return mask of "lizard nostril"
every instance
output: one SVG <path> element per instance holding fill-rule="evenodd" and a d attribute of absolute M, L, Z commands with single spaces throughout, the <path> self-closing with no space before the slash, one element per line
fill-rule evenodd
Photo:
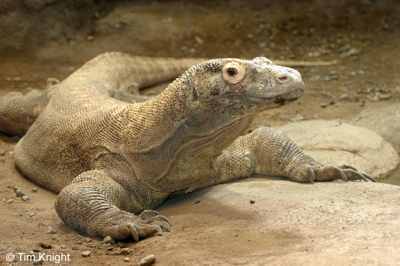
<path fill-rule="evenodd" d="M 279 76 L 278 79 L 279 81 L 284 82 L 288 80 L 288 76 L 286 75 L 281 75 L 283 76 Z"/>

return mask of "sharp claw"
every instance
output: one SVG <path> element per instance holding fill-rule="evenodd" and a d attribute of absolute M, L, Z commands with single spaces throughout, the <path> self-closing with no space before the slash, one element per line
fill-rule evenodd
<path fill-rule="evenodd" d="M 316 174 L 313 168 L 311 167 L 310 167 L 307 169 L 308 173 L 308 180 L 310 183 L 314 183 L 316 179 Z"/>
<path fill-rule="evenodd" d="M 148 210 L 143 212 L 137 216 L 131 213 L 121 211 L 110 220 L 108 225 L 103 235 L 109 235 L 116 240 L 121 240 L 132 239 L 135 243 L 142 239 L 156 235 L 161 235 L 163 232 L 170 231 L 170 225 L 167 218 L 159 214 L 157 211 Z"/>
<path fill-rule="evenodd" d="M 162 235 L 164 231 L 161 225 L 157 224 L 153 224 L 155 225 L 152 225 L 152 229 L 155 231 L 151 232 L 151 235 Z"/>
<path fill-rule="evenodd" d="M 161 215 L 159 215 L 151 219 L 151 221 L 146 221 L 148 224 L 153 225 L 157 225 L 161 226 L 162 230 L 162 231 L 166 231 L 169 232 L 171 227 L 171 226 L 167 218 Z"/>
<path fill-rule="evenodd" d="M 159 223 L 161 228 L 162 228 L 162 231 L 166 232 L 170 232 L 171 228 L 170 224 L 169 223 L 160 221 Z"/>
<path fill-rule="evenodd" d="M 169 219 L 166 217 L 162 215 L 159 215 L 155 217 L 157 220 L 160 220 L 168 224 L 170 224 Z"/>
<path fill-rule="evenodd" d="M 130 224 L 128 225 L 131 235 L 135 242 L 138 242 L 139 240 L 139 234 L 138 230 L 139 232 L 137 225 L 133 224 Z"/>
<path fill-rule="evenodd" d="M 344 174 L 345 173 L 349 175 L 346 175 L 349 181 L 364 180 L 363 176 L 358 172 L 349 168 L 343 170 Z M 350 175 L 350 179 L 349 177 Z"/>
<path fill-rule="evenodd" d="M 360 176 L 360 179 L 369 182 L 376 182 L 376 180 L 372 177 L 362 172 L 361 172 L 355 168 L 349 165 L 342 165 L 341 168 L 344 169 L 349 170 L 353 170 L 352 173 L 357 175 Z"/>
<path fill-rule="evenodd" d="M 156 228 L 157 232 L 153 232 L 156 233 L 161 234 L 164 232 L 169 232 L 171 227 L 170 223 L 167 217 L 164 216 L 153 210 L 144 210 L 139 216 L 140 219 L 142 224 L 149 227 Z"/>
<path fill-rule="evenodd" d="M 350 169 L 358 172 L 358 171 L 355 167 L 348 165 L 345 164 L 343 165 L 339 168 L 346 169 Z"/>
<path fill-rule="evenodd" d="M 346 181 L 348 181 L 349 180 L 347 176 L 344 172 L 343 169 L 335 167 L 336 171 L 337 170 L 340 175 L 340 179 Z"/>
<path fill-rule="evenodd" d="M 376 182 L 376 180 L 372 177 L 364 173 L 361 173 L 367 182 L 369 181 L 370 182 Z"/>
<path fill-rule="evenodd" d="M 160 214 L 156 211 L 152 210 L 145 210 L 143 211 L 142 211 L 140 215 L 139 214 L 140 218 L 145 219 L 151 218 Z"/>
<path fill-rule="evenodd" d="M 365 177 L 362 173 L 358 173 L 359 179 L 360 181 L 364 182 L 368 182 L 369 180 L 369 179 Z"/>
<path fill-rule="evenodd" d="M 319 177 L 322 176 L 326 176 L 331 178 L 329 180 L 340 179 L 346 181 L 359 181 L 372 182 L 376 182 L 376 180 L 370 176 L 362 172 L 351 166 L 347 165 L 343 165 L 338 167 L 332 166 L 325 166 L 318 169 L 310 169 L 313 171 L 317 171 L 316 173 Z M 312 176 L 312 171 L 307 171 L 309 172 L 309 176 Z M 321 179 L 324 180 L 328 180 L 326 177 L 326 179 Z"/>
<path fill-rule="evenodd" d="M 350 173 L 355 176 L 357 177 L 355 178 L 351 179 L 353 180 L 357 180 L 369 182 L 376 182 L 376 180 L 368 175 L 363 173 L 356 170 L 355 170 L 349 168 L 344 170 L 346 173 Z"/>
<path fill-rule="evenodd" d="M 147 210 L 148 211 L 143 211 L 139 216 L 141 223 L 148 224 L 154 224 L 154 222 L 156 222 L 166 224 L 170 227 L 170 223 L 167 217 L 164 216 L 155 211 Z"/>
<path fill-rule="evenodd" d="M 144 238 L 158 234 L 160 234 L 162 233 L 162 229 L 160 225 L 153 224 L 151 225 L 143 225 L 139 227 L 139 236 L 142 238 Z"/>

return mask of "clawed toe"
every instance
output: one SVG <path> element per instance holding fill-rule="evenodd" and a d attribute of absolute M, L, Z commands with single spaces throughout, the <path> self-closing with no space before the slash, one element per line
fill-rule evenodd
<path fill-rule="evenodd" d="M 138 242 L 139 240 L 139 233 L 138 226 L 136 224 L 132 223 L 133 224 L 129 224 L 128 227 L 131 235 L 134 241 L 134 242 Z"/>
<path fill-rule="evenodd" d="M 357 181 L 372 182 L 376 182 L 376 180 L 368 175 L 364 173 L 357 170 L 353 167 L 345 165 L 346 166 L 341 167 L 341 169 L 340 169 L 346 176 L 347 180 L 352 181 Z"/>
<path fill-rule="evenodd" d="M 161 226 L 155 225 L 144 224 L 132 223 L 133 224 L 129 224 L 129 227 L 131 235 L 134 241 L 136 242 L 142 239 L 156 235 L 161 234 L 163 230 L 162 230 Z"/>
<path fill-rule="evenodd" d="M 95 235 L 99 235 L 102 237 L 106 236 L 110 236 L 116 240 L 123 240 L 132 239 L 136 242 L 142 239 L 156 235 L 160 235 L 164 232 L 169 232 L 171 227 L 169 223 L 167 218 L 159 214 L 158 212 L 150 210 L 146 210 L 137 216 L 132 213 L 121 211 L 118 212 L 109 218 L 106 225 L 102 224 L 101 229 L 97 228 Z"/>
<path fill-rule="evenodd" d="M 139 215 L 139 219 L 140 218 L 142 223 L 149 224 L 156 224 L 161 227 L 162 231 L 167 232 L 169 232 L 171 227 L 168 218 L 160 214 L 156 211 L 152 210 L 145 210 Z"/>
<path fill-rule="evenodd" d="M 320 181 L 329 181 L 337 179 L 340 179 L 346 181 L 351 181 L 372 182 L 376 182 L 376 180 L 370 176 L 362 172 L 351 166 L 347 165 L 343 165 L 339 167 L 333 166 L 328 166 L 325 166 L 314 169 L 317 175 L 316 179 Z"/>

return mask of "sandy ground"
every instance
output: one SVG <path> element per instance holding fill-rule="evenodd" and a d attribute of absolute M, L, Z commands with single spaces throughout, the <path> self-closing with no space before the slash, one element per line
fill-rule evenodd
<path fill-rule="evenodd" d="M 48 76 L 62 79 L 87 60 L 100 52 L 116 50 L 142 55 L 186 57 L 251 57 L 262 55 L 275 59 L 306 60 L 338 60 L 337 64 L 331 66 L 299 68 L 307 85 L 307 91 L 301 100 L 281 108 L 260 114 L 253 125 L 279 125 L 292 121 L 316 118 L 347 118 L 359 113 L 363 108 L 398 102 L 400 98 L 400 62 L 398 58 L 400 44 L 399 19 L 396 15 L 400 5 L 387 6 L 373 1 L 364 1 L 360 4 L 324 4 L 319 0 L 280 6 L 277 0 L 262 4 L 253 3 L 245 6 L 242 1 L 232 1 L 228 4 L 184 4 L 172 1 L 159 3 L 141 4 L 128 3 L 118 6 L 110 14 L 99 17 L 94 21 L 95 31 L 88 35 L 77 34 L 77 38 L 58 39 L 31 50 L 7 51 L 0 56 L 0 96 L 14 90 L 25 91 L 31 88 L 44 88 Z M 39 188 L 33 193 L 35 185 L 25 179 L 14 169 L 13 150 L 17 138 L 0 135 L 0 253 L 37 250 L 57 254 L 71 254 L 71 265 L 98 265 L 133 264 L 145 255 L 155 254 L 160 265 L 170 265 L 175 252 L 190 252 L 196 249 L 209 249 L 222 256 L 240 255 L 267 245 L 276 253 L 291 252 L 287 247 L 297 240 L 297 236 L 274 231 L 263 237 L 253 230 L 234 238 L 229 234 L 213 234 L 207 231 L 207 216 L 174 215 L 186 209 L 167 209 L 165 214 L 170 216 L 173 224 L 173 232 L 164 236 L 151 238 L 136 244 L 124 243 L 112 246 L 79 235 L 62 225 L 52 208 L 56 195 Z M 239 219 L 240 215 L 230 209 L 221 211 L 221 221 Z M 31 198 L 25 202 L 16 197 L 13 187 L 18 187 Z M 399 175 L 393 175 L 387 182 L 400 184 Z M 86 250 L 91 251 L 90 257 L 83 257 L 81 253 Z M 188 265 L 183 260 L 180 265 Z M 5 260 L 1 256 L 0 264 Z"/>

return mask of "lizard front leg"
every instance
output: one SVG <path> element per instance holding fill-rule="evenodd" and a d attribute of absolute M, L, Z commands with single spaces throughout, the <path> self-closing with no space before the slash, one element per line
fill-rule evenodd
<path fill-rule="evenodd" d="M 80 232 L 93 236 L 101 237 L 110 236 L 117 240 L 128 239 L 133 238 L 134 242 L 164 231 L 169 231 L 170 226 L 167 219 L 163 216 L 152 210 L 143 211 L 140 215 L 136 215 L 128 211 L 138 212 L 137 208 L 138 204 L 129 192 L 118 183 L 109 177 L 107 173 L 97 170 L 92 170 L 81 174 L 74 179 L 72 183 L 64 188 L 59 194 L 55 205 L 57 213 L 65 224 Z"/>
<path fill-rule="evenodd" d="M 338 167 L 330 165 L 323 165 L 307 155 L 290 139 L 284 134 L 270 128 L 264 127 L 255 130 L 250 134 L 240 137 L 231 144 L 217 159 L 214 166 L 220 177 L 222 182 L 242 177 L 248 177 L 253 174 L 257 174 L 286 177 L 294 181 L 301 182 L 328 181 L 338 179 L 347 180 L 355 180 L 374 181 L 374 179 L 350 166 L 345 165 Z"/>

